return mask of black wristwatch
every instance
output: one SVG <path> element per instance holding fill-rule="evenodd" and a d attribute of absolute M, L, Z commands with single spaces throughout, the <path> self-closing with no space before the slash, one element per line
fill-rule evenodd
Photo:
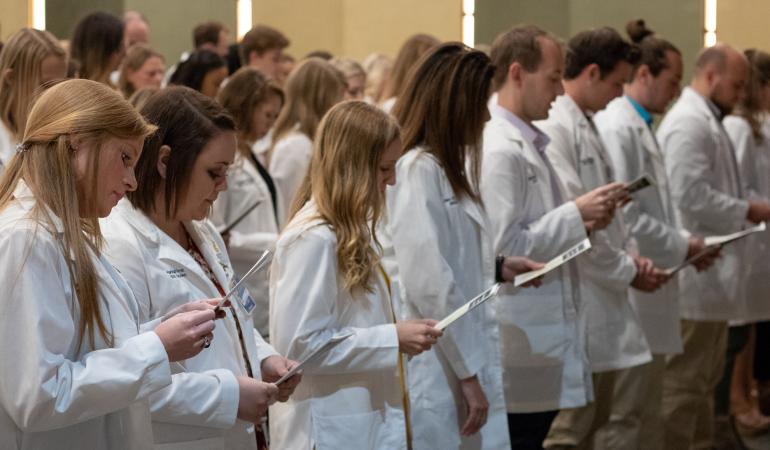
<path fill-rule="evenodd" d="M 505 256 L 501 254 L 496 256 L 495 263 L 495 281 L 500 283 L 505 282 L 502 275 L 502 270 L 505 257 Z"/>

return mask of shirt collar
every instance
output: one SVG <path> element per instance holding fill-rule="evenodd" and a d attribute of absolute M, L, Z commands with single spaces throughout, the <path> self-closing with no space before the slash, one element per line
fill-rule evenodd
<path fill-rule="evenodd" d="M 631 104 L 647 125 L 651 127 L 654 121 L 652 115 L 640 104 L 630 96 L 626 95 L 626 98 Z"/>
<path fill-rule="evenodd" d="M 713 101 L 709 99 L 704 97 L 709 108 L 717 119 L 717 120 L 721 122 L 724 117 L 724 115 L 721 110 Z"/>
<path fill-rule="evenodd" d="M 501 118 L 507 121 L 519 130 L 522 135 L 529 143 L 535 147 L 538 152 L 543 153 L 550 140 L 548 136 L 535 126 L 524 121 L 508 110 L 496 104 L 490 106 L 490 111 L 493 116 Z"/>

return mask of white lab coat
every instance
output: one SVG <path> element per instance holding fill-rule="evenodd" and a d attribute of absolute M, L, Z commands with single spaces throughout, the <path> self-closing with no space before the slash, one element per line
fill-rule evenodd
<path fill-rule="evenodd" d="M 397 164 L 397 183 L 387 190 L 388 223 L 383 225 L 382 241 L 387 268 L 392 280 L 399 285 L 400 313 L 403 319 L 428 318 L 439 320 L 493 284 L 494 262 L 486 215 L 481 206 L 469 199 L 456 197 L 442 169 L 435 158 L 420 147 L 406 153 Z M 499 300 L 493 299 L 447 328 L 433 351 L 421 354 L 409 360 L 408 371 L 414 449 L 510 448 L 502 383 L 498 328 L 494 315 L 494 303 Z M 458 380 L 477 375 L 490 405 L 487 424 L 474 436 L 460 438 L 459 427 L 465 420 L 465 402 Z"/>
<path fill-rule="evenodd" d="M 688 247 L 688 233 L 680 229 L 674 212 L 663 156 L 653 133 L 626 96 L 621 96 L 610 102 L 606 109 L 596 114 L 594 121 L 612 162 L 616 181 L 629 182 L 646 173 L 655 181 L 655 185 L 634 193 L 632 201 L 623 208 L 623 217 L 637 243 L 640 254 L 652 260 L 660 268 L 675 267 L 686 259 Z M 683 351 L 680 328 L 678 279 L 675 277 L 651 294 L 630 288 L 630 300 L 640 320 L 652 353 L 659 354 L 679 353 Z"/>
<path fill-rule="evenodd" d="M 251 268 L 265 250 L 273 250 L 277 238 L 278 228 L 276 215 L 268 185 L 259 173 L 254 163 L 237 154 L 234 163 L 231 167 L 227 179 L 229 189 L 220 193 L 214 204 L 211 220 L 218 228 L 227 226 L 239 217 L 256 202 L 260 202 L 258 206 L 239 222 L 229 233 L 228 252 L 237 276 L 241 277 Z M 244 283 L 257 305 L 252 315 L 254 325 L 263 337 L 268 334 L 268 305 L 269 301 L 268 286 L 268 270 L 251 275 Z"/>
<path fill-rule="evenodd" d="M 7 128 L 4 123 L 0 120 L 0 176 L 2 175 L 11 159 L 15 154 L 15 149 L 16 143 L 12 136 L 11 132 Z"/>
<path fill-rule="evenodd" d="M 629 286 L 636 274 L 636 268 L 630 252 L 635 251 L 633 241 L 623 221 L 622 216 L 618 212 L 609 226 L 602 230 L 593 232 L 591 238 L 593 249 L 577 258 L 581 273 L 581 297 L 583 307 L 579 317 L 587 329 L 589 359 L 593 373 L 632 367 L 651 361 L 651 355 L 639 321 L 629 301 Z M 560 95 L 551 106 L 548 119 L 535 123 L 552 139 L 546 151 L 569 197 L 574 198 L 614 180 L 611 163 L 599 137 L 592 127 L 588 119 L 568 95 Z"/>
<path fill-rule="evenodd" d="M 380 103 L 379 107 L 385 112 L 389 114 L 390 114 L 396 102 L 397 98 L 395 97 L 391 97 L 387 99 Z"/>
<path fill-rule="evenodd" d="M 594 397 L 583 329 L 577 324 L 580 307 L 578 266 L 573 262 L 546 275 L 539 289 L 516 290 L 510 285 L 505 285 L 500 292 L 497 307 L 507 411 L 511 413 L 536 412 L 583 406 Z M 495 107 L 484 129 L 481 192 L 489 216 L 495 254 L 526 256 L 534 260 L 546 262 L 587 237 L 581 214 L 574 202 L 557 202 L 555 198 L 568 199 L 558 180 L 537 150 L 505 116 L 497 113 Z"/>
<path fill-rule="evenodd" d="M 269 163 L 269 171 L 276 185 L 279 195 L 279 227 L 283 227 L 286 223 L 292 202 L 307 173 L 313 153 L 313 141 L 303 133 L 296 129 L 277 141 L 274 146 Z"/>
<path fill-rule="evenodd" d="M 658 141 L 663 152 L 673 200 L 681 225 L 694 234 L 705 236 L 733 233 L 748 226 L 746 218 L 748 207 L 730 140 L 704 98 L 688 86 L 662 121 L 657 132 Z M 744 289 L 746 266 L 745 240 L 732 243 L 724 247 L 718 262 L 706 271 L 698 273 L 691 267 L 680 271 L 681 318 L 700 321 L 750 320 Z"/>
<path fill-rule="evenodd" d="M 59 240 L 63 229 L 61 222 L 49 211 L 55 223 L 54 231 L 30 218 L 30 212 L 37 202 L 25 182 L 20 182 L 14 193 L 15 200 L 0 213 L 0 253 L 5 257 L 0 274 L 0 284 L 4 291 L 0 317 L 0 338 L 4 344 L 0 348 L 0 444 L 2 450 L 21 449 L 147 449 L 153 447 L 148 396 L 171 383 L 171 372 L 165 348 L 154 332 L 139 334 L 138 313 L 133 295 L 125 282 L 103 257 L 92 256 L 97 274 L 101 313 L 107 330 L 114 339 L 113 348 L 95 332 L 94 346 L 84 337 L 81 350 L 77 349 L 80 338 L 78 331 L 79 306 Z"/>
<path fill-rule="evenodd" d="M 749 123 L 740 116 L 729 116 L 724 119 L 724 126 L 735 148 L 742 180 L 749 199 L 770 203 L 770 116 L 764 115 L 762 126 L 763 140 L 758 142 L 753 136 Z M 770 287 L 770 230 L 747 237 L 746 244 L 747 251 L 746 262 L 748 266 L 745 284 L 746 305 L 748 322 L 756 322 L 770 319 L 770 302 L 768 298 Z"/>
<path fill-rule="evenodd" d="M 398 363 L 400 356 L 393 308 L 387 284 L 379 270 L 373 277 L 373 291 L 349 291 L 342 288 L 343 279 L 338 271 L 336 235 L 329 226 L 313 216 L 318 212 L 312 200 L 290 223 L 280 237 L 271 274 L 271 336 L 276 348 L 290 358 L 299 360 L 333 336 L 351 333 L 349 337 L 318 358 L 304 371 L 303 380 L 287 403 L 272 405 L 270 412 L 271 447 L 279 449 L 293 450 L 370 449 L 407 449 L 406 428 Z"/>
<path fill-rule="evenodd" d="M 169 449 L 255 449 L 256 441 L 253 425 L 236 418 L 240 390 L 235 376 L 247 375 L 235 322 L 228 308 L 227 318 L 217 321 L 211 347 L 181 364 L 186 378 L 177 380 L 176 375 L 172 387 L 151 396 L 151 402 L 156 448 Z M 201 267 L 188 253 L 141 212 L 133 208 L 128 200 L 124 198 L 101 225 L 107 242 L 107 256 L 122 273 L 136 295 L 142 321 L 155 320 L 175 307 L 193 301 L 222 296 Z M 186 229 L 204 256 L 223 289 L 229 290 L 234 282 L 234 275 L 222 240 L 211 223 L 205 221 L 185 223 Z M 254 376 L 260 380 L 260 361 L 276 353 L 254 329 L 250 319 L 239 306 L 235 306 Z"/>

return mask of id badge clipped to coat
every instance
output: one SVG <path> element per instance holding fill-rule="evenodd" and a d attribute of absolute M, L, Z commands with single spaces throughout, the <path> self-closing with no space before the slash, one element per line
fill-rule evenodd
<path fill-rule="evenodd" d="M 235 294 L 237 297 L 239 303 L 245 312 L 250 316 L 253 312 L 256 306 L 256 303 L 246 288 L 245 284 L 238 287 Z M 235 281 L 238 282 L 237 278 Z"/>

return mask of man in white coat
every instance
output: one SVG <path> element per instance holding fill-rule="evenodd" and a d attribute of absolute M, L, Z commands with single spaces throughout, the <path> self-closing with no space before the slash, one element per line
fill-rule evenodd
<path fill-rule="evenodd" d="M 606 185 L 569 201 L 544 151 L 549 138 L 532 124 L 532 120 L 547 119 L 549 106 L 556 96 L 563 93 L 561 78 L 564 66 L 564 57 L 558 38 L 535 26 L 519 26 L 498 36 L 492 47 L 491 57 L 496 69 L 494 80 L 498 95 L 490 106 L 491 119 L 484 129 L 481 193 L 489 215 L 495 253 L 522 255 L 540 261 L 548 261 L 587 237 L 588 231 L 601 229 L 614 218 L 614 192 L 624 189 L 620 182 Z M 583 331 L 577 320 L 580 304 L 578 267 L 573 261 L 567 266 L 547 274 L 539 290 L 516 291 L 511 285 L 502 288 L 497 312 L 503 368 L 503 379 L 511 447 L 516 449 L 540 449 L 558 409 L 584 406 L 594 398 Z"/>
<path fill-rule="evenodd" d="M 662 154 L 652 130 L 653 114 L 662 114 L 679 92 L 682 75 L 682 59 L 680 51 L 670 42 L 654 36 L 648 36 L 638 43 L 642 57 L 633 71 L 632 78 L 624 87 L 625 95 L 610 102 L 606 109 L 596 114 L 594 121 L 611 158 L 615 175 L 619 181 L 630 182 L 645 174 L 654 181 L 654 185 L 633 194 L 633 201 L 623 207 L 623 217 L 637 243 L 640 254 L 651 259 L 658 266 L 668 268 L 678 265 L 704 250 L 703 238 L 691 235 L 680 227 L 674 213 Z M 645 367 L 648 371 L 642 382 L 645 400 L 642 415 L 639 449 L 663 449 L 662 396 L 662 385 L 665 355 L 682 353 L 677 279 L 673 279 L 656 292 L 648 293 L 637 290 L 630 290 L 631 303 L 640 321 L 653 356 L 653 362 Z M 710 254 L 695 263 L 701 271 L 713 262 L 715 255 Z M 632 420 L 619 411 L 611 416 L 611 421 L 626 422 Z"/>
<path fill-rule="evenodd" d="M 605 230 L 591 232 L 593 250 L 578 258 L 581 274 L 581 307 L 579 318 L 582 326 L 586 327 L 589 360 L 593 377 L 595 402 L 584 407 L 562 410 L 555 420 L 545 443 L 548 448 L 567 448 L 587 446 L 593 439 L 596 448 L 626 449 L 635 447 L 638 440 L 638 420 L 620 425 L 609 422 L 610 409 L 628 411 L 628 415 L 638 417 L 643 400 L 638 397 L 641 366 L 651 360 L 651 355 L 639 321 L 629 302 L 628 291 L 631 286 L 651 293 L 669 278 L 649 260 L 636 255 L 632 239 L 621 216 L 617 215 Z M 552 139 L 546 151 L 569 197 L 575 198 L 614 179 L 612 165 L 591 118 L 593 113 L 604 108 L 610 100 L 622 94 L 622 87 L 639 55 L 637 50 L 610 27 L 580 32 L 568 42 L 563 85 L 566 92 L 552 104 L 548 120 L 536 123 Z"/>
<path fill-rule="evenodd" d="M 697 60 L 694 79 L 661 123 L 657 135 L 664 157 L 673 201 L 683 226 L 694 233 L 706 235 L 720 235 L 734 232 L 746 227 L 751 222 L 756 223 L 770 219 L 770 204 L 747 201 L 740 177 L 733 148 L 721 122 L 739 100 L 747 78 L 748 63 L 742 54 L 726 45 L 718 45 L 702 51 Z M 724 247 L 720 263 L 699 275 L 691 269 L 682 270 L 680 280 L 683 353 L 671 356 L 665 364 L 663 408 L 666 448 L 710 448 L 713 439 L 714 389 L 721 378 L 726 364 L 728 321 L 746 319 L 746 307 L 742 284 L 745 277 L 745 243 L 740 241 Z"/>

